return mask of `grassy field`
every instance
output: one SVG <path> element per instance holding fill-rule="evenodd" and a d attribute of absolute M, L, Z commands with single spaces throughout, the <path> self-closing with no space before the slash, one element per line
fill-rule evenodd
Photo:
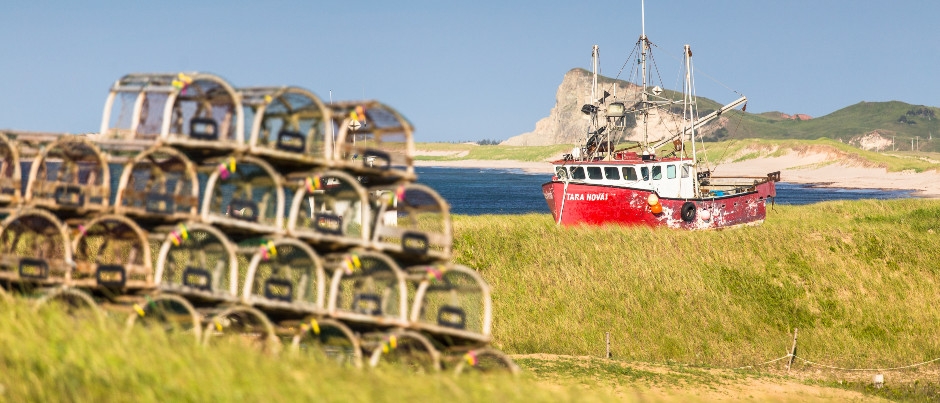
<path fill-rule="evenodd" d="M 789 349 L 793 328 L 800 328 L 800 352 L 804 358 L 846 367 L 890 367 L 940 357 L 940 338 L 935 337 L 935 324 L 940 322 L 936 291 L 940 278 L 940 201 L 928 200 L 830 202 L 806 206 L 776 206 L 769 209 L 767 222 L 760 226 L 714 232 L 680 232 L 664 229 L 608 227 L 558 228 L 547 215 L 460 217 L 455 221 L 457 261 L 479 269 L 494 287 L 497 317 L 495 327 L 497 346 L 516 353 L 550 353 L 599 356 L 604 350 L 604 333 L 612 332 L 614 357 L 633 360 L 736 367 L 779 357 Z"/>
<path fill-rule="evenodd" d="M 420 151 L 415 160 L 432 161 L 470 160 L 507 160 L 539 162 L 558 157 L 562 152 L 570 152 L 572 145 L 538 146 L 514 146 L 492 145 L 480 146 L 475 144 L 433 143 L 418 143 L 415 148 Z M 436 154 L 434 155 L 419 155 L 423 152 Z"/>
<path fill-rule="evenodd" d="M 455 261 L 479 269 L 494 290 L 494 346 L 514 355 L 525 372 L 520 377 L 490 376 L 453 377 L 449 374 L 411 374 L 395 368 L 359 371 L 330 366 L 315 356 L 269 356 L 232 343 L 203 348 L 184 337 L 137 329 L 127 334 L 118 319 L 105 321 L 101 328 L 51 310 L 35 316 L 21 297 L 0 312 L 0 401 L 240 401 L 273 400 L 384 401 L 410 399 L 438 401 L 584 401 L 655 398 L 679 401 L 727 397 L 760 400 L 850 400 L 864 396 L 916 401 L 939 399 L 940 362 L 885 374 L 888 388 L 873 390 L 868 381 L 873 373 L 828 369 L 802 360 L 849 369 L 900 367 L 940 357 L 938 289 L 940 278 L 940 200 L 912 200 L 833 202 L 804 206 L 773 206 L 764 225 L 717 232 L 683 232 L 665 229 L 606 227 L 558 228 L 548 215 L 455 217 Z M 733 370 L 784 356 L 790 350 L 793 328 L 799 328 L 798 359 L 791 373 L 783 372 L 783 360 L 753 369 Z M 604 360 L 606 332 L 611 334 L 613 360 Z"/>

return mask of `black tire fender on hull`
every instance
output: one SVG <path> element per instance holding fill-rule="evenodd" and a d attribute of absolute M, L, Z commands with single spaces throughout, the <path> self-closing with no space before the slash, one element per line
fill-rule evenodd
<path fill-rule="evenodd" d="M 691 222 L 695 219 L 696 215 L 696 207 L 694 203 L 689 200 L 682 205 L 680 213 L 683 221 L 687 222 Z"/>

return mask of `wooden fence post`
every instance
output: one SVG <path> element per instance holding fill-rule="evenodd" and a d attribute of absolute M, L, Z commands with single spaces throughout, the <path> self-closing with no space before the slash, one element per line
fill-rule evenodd
<path fill-rule="evenodd" d="M 606 332 L 606 358 L 609 359 L 612 357 L 610 345 L 610 332 Z"/>
<path fill-rule="evenodd" d="M 789 372 L 792 365 L 796 356 L 797 350 L 797 335 L 798 329 L 794 328 L 793 340 L 792 347 L 791 347 L 789 360 L 787 366 L 787 372 Z"/>

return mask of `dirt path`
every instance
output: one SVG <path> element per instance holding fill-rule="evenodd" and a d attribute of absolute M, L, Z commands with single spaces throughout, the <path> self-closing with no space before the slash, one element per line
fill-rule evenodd
<path fill-rule="evenodd" d="M 808 402 L 885 402 L 889 400 L 849 390 L 812 384 L 809 380 L 783 374 L 747 372 L 728 370 L 603 360 L 595 357 L 570 356 L 545 354 L 512 355 L 524 370 L 549 389 L 569 387 L 603 390 L 629 401 L 701 401 Z"/>

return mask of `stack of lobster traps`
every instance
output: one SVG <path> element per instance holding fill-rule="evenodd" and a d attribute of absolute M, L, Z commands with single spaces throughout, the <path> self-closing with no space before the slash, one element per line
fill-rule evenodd
<path fill-rule="evenodd" d="M 352 367 L 399 361 L 431 371 L 444 368 L 519 371 L 505 354 L 490 347 L 492 322 L 491 290 L 476 270 L 450 263 L 453 238 L 448 204 L 433 190 L 417 183 L 412 163 L 414 148 L 411 124 L 395 110 L 377 101 L 326 104 L 310 91 L 295 87 L 235 88 L 216 75 L 197 73 L 175 74 L 129 74 L 115 82 L 106 101 L 100 133 L 79 136 L 12 132 L 0 135 L 0 208 L 5 216 L 0 227 L 0 291 L 37 300 L 37 306 L 53 303 L 100 317 L 126 315 L 128 326 L 154 326 L 192 333 L 200 343 L 211 344 L 227 337 L 242 338 L 270 351 L 318 352 Z"/>

